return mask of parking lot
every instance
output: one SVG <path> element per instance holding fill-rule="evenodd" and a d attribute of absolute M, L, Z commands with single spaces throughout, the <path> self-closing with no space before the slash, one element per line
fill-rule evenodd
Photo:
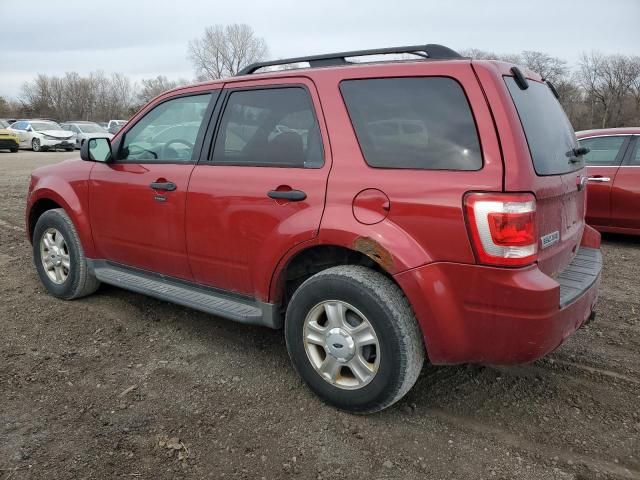
<path fill-rule="evenodd" d="M 105 285 L 95 296 L 67 303 L 47 295 L 32 266 L 31 250 L 24 233 L 24 201 L 31 169 L 64 160 L 74 154 L 20 152 L 16 154 L 0 152 L 0 396 L 0 479 L 39 478 L 302 478 L 307 479 L 370 478 L 639 479 L 640 471 L 640 238 L 607 235 L 603 240 L 605 266 L 596 319 L 548 357 L 529 365 L 513 367 L 462 366 L 425 368 L 414 389 L 398 405 L 373 416 L 353 416 L 323 405 L 298 379 L 289 362 L 281 332 L 234 323 Z"/>

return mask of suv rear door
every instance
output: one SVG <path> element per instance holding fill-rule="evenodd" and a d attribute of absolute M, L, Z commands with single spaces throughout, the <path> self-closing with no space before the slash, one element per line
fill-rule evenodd
<path fill-rule="evenodd" d="M 316 236 L 324 209 L 326 185 L 330 164 L 327 136 L 315 87 L 308 78 L 288 77 L 286 79 L 241 81 L 226 84 L 217 125 L 212 124 L 207 135 L 211 146 L 208 160 L 196 166 L 191 177 L 187 201 L 186 232 L 190 267 L 196 281 L 203 284 L 261 298 L 267 298 L 273 267 L 289 248 Z"/>
<path fill-rule="evenodd" d="M 506 87 L 505 107 L 509 126 L 498 125 L 498 130 L 509 134 L 511 138 L 502 139 L 505 161 L 505 191 L 531 191 L 536 197 L 536 220 L 539 238 L 538 267 L 545 273 L 555 278 L 572 260 L 582 239 L 586 201 L 586 178 L 582 156 L 577 156 L 574 150 L 579 147 L 574 131 L 558 100 L 547 85 L 532 73 L 526 89 L 519 87 L 512 73 L 504 63 L 500 79 Z"/>
<path fill-rule="evenodd" d="M 612 187 L 628 143 L 628 136 L 622 135 L 610 135 L 606 136 L 583 137 L 579 141 L 581 145 L 591 150 L 585 157 L 588 177 L 588 195 L 586 221 L 591 225 L 600 226 L 608 226 L 611 222 L 611 203 Z"/>
<path fill-rule="evenodd" d="M 186 195 L 190 175 L 199 156 L 202 139 L 219 91 L 203 91 L 185 95 L 166 97 L 156 102 L 134 120 L 130 127 L 114 143 L 115 159 L 108 163 L 95 162 L 90 175 L 89 188 L 90 220 L 95 247 L 102 259 L 133 267 L 188 280 L 192 278 L 187 259 L 184 231 Z"/>

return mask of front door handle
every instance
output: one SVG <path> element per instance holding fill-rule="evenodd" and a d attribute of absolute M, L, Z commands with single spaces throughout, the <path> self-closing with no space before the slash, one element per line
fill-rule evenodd
<path fill-rule="evenodd" d="M 598 176 L 594 176 L 592 177 L 588 177 L 588 181 L 597 182 L 608 182 L 610 181 L 610 177 Z"/>
<path fill-rule="evenodd" d="M 153 189 L 154 190 L 158 190 L 173 191 L 177 188 L 175 183 L 171 182 L 152 182 L 149 187 Z"/>
<path fill-rule="evenodd" d="M 273 199 L 282 199 L 290 201 L 301 201 L 306 199 L 306 193 L 302 191 L 298 190 L 270 190 L 267 195 Z"/>

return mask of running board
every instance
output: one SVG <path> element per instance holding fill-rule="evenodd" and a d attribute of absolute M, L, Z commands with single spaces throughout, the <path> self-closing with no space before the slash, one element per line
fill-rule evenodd
<path fill-rule="evenodd" d="M 119 265 L 100 260 L 88 260 L 90 270 L 95 274 L 96 278 L 102 282 L 169 302 L 192 308 L 197 310 L 243 323 L 278 328 L 282 328 L 282 319 L 278 312 L 277 305 L 262 302 L 239 295 L 162 275 Z"/>

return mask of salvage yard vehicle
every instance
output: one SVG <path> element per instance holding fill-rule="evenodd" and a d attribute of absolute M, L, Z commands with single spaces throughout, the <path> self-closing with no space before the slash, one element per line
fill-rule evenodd
<path fill-rule="evenodd" d="M 0 119 L 0 150 L 9 150 L 14 153 L 18 151 L 19 147 L 19 137 L 13 132 L 8 128 L 10 127 L 9 123 L 4 120 Z"/>
<path fill-rule="evenodd" d="M 104 128 L 95 122 L 85 121 L 74 121 L 72 122 L 66 122 L 60 125 L 63 129 L 68 130 L 74 133 L 76 140 L 75 144 L 76 148 L 80 148 L 87 139 L 94 138 L 107 138 L 112 139 L 114 135 L 110 133 Z"/>
<path fill-rule="evenodd" d="M 63 149 L 72 152 L 75 148 L 75 137 L 73 131 L 64 130 L 60 125 L 53 121 L 47 120 L 19 120 L 10 126 L 10 130 L 19 136 L 20 148 L 31 149 L 35 152 L 45 151 L 51 149 Z"/>
<path fill-rule="evenodd" d="M 337 53 L 259 63 L 245 68 L 239 76 L 171 90 L 149 102 L 114 138 L 85 141 L 80 159 L 34 170 L 27 195 L 26 220 L 37 272 L 51 295 L 70 300 L 91 294 L 103 282 L 241 322 L 283 329 L 293 366 L 313 392 L 329 404 L 360 414 L 384 409 L 405 396 L 417 379 L 426 358 L 434 364 L 513 364 L 533 361 L 552 351 L 593 315 L 602 264 L 599 233 L 584 224 L 586 184 L 584 153 L 552 89 L 536 74 L 504 62 L 468 60 L 440 44 Z M 349 58 L 388 54 L 417 54 L 416 60 L 349 63 Z M 310 67 L 263 73 L 261 68 L 304 62 Z"/>
<path fill-rule="evenodd" d="M 576 134 L 580 144 L 590 150 L 585 159 L 589 182 L 586 220 L 588 224 L 600 231 L 605 232 L 640 235 L 640 127 L 635 128 L 616 128 L 582 131 Z"/>

